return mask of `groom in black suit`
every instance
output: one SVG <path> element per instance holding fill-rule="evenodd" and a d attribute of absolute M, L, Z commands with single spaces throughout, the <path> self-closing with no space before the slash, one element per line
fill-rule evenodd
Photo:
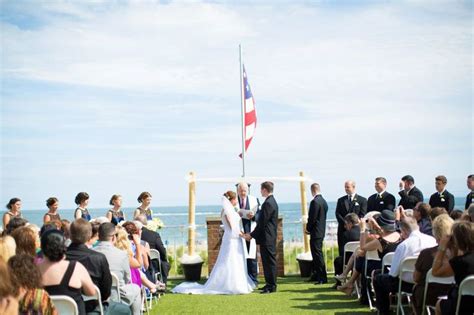
<path fill-rule="evenodd" d="M 260 245 L 260 251 L 266 284 L 262 289 L 262 294 L 276 292 L 277 269 L 276 260 L 276 244 L 277 236 L 278 214 L 278 205 L 273 195 L 273 183 L 268 181 L 261 184 L 261 194 L 265 199 L 260 210 L 256 213 L 257 221 L 257 225 L 254 230 L 254 231 L 249 234 L 244 234 L 244 238 L 249 241 L 253 238 L 255 239 L 257 244 Z"/>

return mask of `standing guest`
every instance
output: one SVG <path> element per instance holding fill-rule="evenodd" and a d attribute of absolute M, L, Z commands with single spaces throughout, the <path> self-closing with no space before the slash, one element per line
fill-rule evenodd
<path fill-rule="evenodd" d="M 170 265 L 168 261 L 166 248 L 164 246 L 160 234 L 147 228 L 146 229 L 147 223 L 146 215 L 140 214 L 136 219 L 143 224 L 141 235 L 141 240 L 146 241 L 149 245 L 151 249 L 156 249 L 160 254 L 161 266 L 161 270 L 164 284 L 166 283 L 170 268 Z M 158 265 L 153 265 L 154 270 L 159 270 Z M 154 264 L 156 262 L 151 262 Z"/>
<path fill-rule="evenodd" d="M 417 221 L 419 228 L 420 232 L 428 235 L 432 235 L 432 222 L 430 217 L 431 209 L 430 205 L 426 203 L 419 203 L 413 210 L 413 216 Z"/>
<path fill-rule="evenodd" d="M 242 218 L 242 222 L 244 233 L 251 233 L 255 229 L 256 225 L 256 221 L 255 214 L 258 212 L 259 202 L 257 198 L 249 194 L 249 186 L 246 182 L 242 182 L 237 185 L 237 192 L 238 202 L 240 209 L 239 213 Z M 252 281 L 257 285 L 258 283 L 258 265 L 256 257 L 254 258 L 247 258 L 247 266 L 248 274 Z M 250 252 L 251 243 L 255 243 L 255 240 L 250 241 L 250 242 L 246 241 L 247 251 Z M 244 211 L 249 214 L 244 216 Z"/>
<path fill-rule="evenodd" d="M 150 207 L 152 196 L 149 192 L 143 192 L 138 196 L 137 201 L 142 204 L 134 211 L 134 220 L 138 215 L 142 214 L 146 215 L 147 219 L 148 220 L 152 220 L 153 213 Z"/>
<path fill-rule="evenodd" d="M 81 294 L 91 296 L 95 294 L 95 288 L 87 270 L 80 262 L 74 261 L 69 261 L 65 260 L 66 248 L 64 235 L 59 231 L 55 230 L 49 230 L 41 237 L 41 246 L 43 253 L 44 259 L 38 266 L 42 276 L 42 283 L 46 291 L 51 295 L 66 295 L 70 297 L 76 302 L 80 315 L 86 314 L 84 301 Z"/>
<path fill-rule="evenodd" d="M 454 196 L 446 190 L 447 179 L 444 175 L 440 175 L 435 178 L 435 187 L 437 192 L 431 195 L 429 202 L 429 204 L 432 208 L 437 207 L 442 207 L 446 209 L 450 214 L 453 209 L 455 203 Z"/>
<path fill-rule="evenodd" d="M 86 244 L 90 239 L 92 234 L 92 227 L 90 222 L 84 219 L 80 218 L 72 222 L 70 229 L 72 243 L 67 249 L 66 256 L 67 260 L 80 262 L 85 268 L 89 274 L 93 282 L 100 290 L 102 302 L 107 300 L 111 293 L 112 280 L 108 262 L 104 254 L 92 250 L 87 247 Z M 98 305 L 96 300 L 92 300 L 85 302 L 86 312 L 92 312 Z"/>
<path fill-rule="evenodd" d="M 9 210 L 3 215 L 3 229 L 5 229 L 12 218 L 17 217 L 21 218 L 22 217 L 21 210 L 21 200 L 18 198 L 12 198 L 5 207 Z"/>
<path fill-rule="evenodd" d="M 466 197 L 465 208 L 466 211 L 468 209 L 470 205 L 474 203 L 474 174 L 472 174 L 467 177 L 467 186 L 470 191 Z"/>
<path fill-rule="evenodd" d="M 306 233 L 310 235 L 310 246 L 313 266 L 312 271 L 313 273 L 309 281 L 314 281 L 318 284 L 323 284 L 327 283 L 327 276 L 323 250 L 323 241 L 325 236 L 326 222 L 326 218 L 328 209 L 328 205 L 327 203 L 321 194 L 319 183 L 313 183 L 311 186 L 311 191 L 313 199 L 310 203 L 308 217 L 308 221 L 306 225 Z"/>
<path fill-rule="evenodd" d="M 398 292 L 400 269 L 401 263 L 406 257 L 418 255 L 423 249 L 436 246 L 436 240 L 431 236 L 424 234 L 419 231 L 419 227 L 415 219 L 410 217 L 405 217 L 400 223 L 401 232 L 403 240 L 397 247 L 394 254 L 390 270 L 388 274 L 384 274 L 380 273 L 374 276 L 374 288 L 376 296 L 376 305 L 379 312 L 381 315 L 390 314 L 390 294 Z M 405 292 L 412 292 L 412 276 L 404 274 L 402 278 L 402 290 Z"/>
<path fill-rule="evenodd" d="M 12 232 L 11 236 L 14 238 L 16 245 L 16 253 L 17 255 L 21 254 L 25 254 L 35 258 L 36 254 L 37 245 L 36 247 L 37 235 L 33 231 L 33 230 L 26 226 L 19 228 Z"/>
<path fill-rule="evenodd" d="M 120 195 L 114 194 L 111 198 L 109 204 L 113 206 L 113 208 L 109 210 L 108 211 L 106 215 L 107 219 L 109 219 L 109 221 L 115 225 L 125 220 L 125 217 L 123 211 L 121 210 L 122 202 L 122 196 Z"/>
<path fill-rule="evenodd" d="M 99 244 L 93 249 L 96 251 L 105 255 L 108 261 L 110 270 L 113 273 L 118 277 L 120 286 L 120 298 L 127 304 L 131 306 L 132 314 L 137 315 L 141 314 L 141 309 L 140 288 L 135 284 L 131 283 L 131 278 L 129 260 L 127 252 L 116 247 L 115 244 L 117 237 L 116 227 L 111 223 L 103 223 L 99 228 Z M 110 298 L 114 301 L 119 300 L 114 289 Z"/>
<path fill-rule="evenodd" d="M 338 240 L 339 256 L 343 256 L 344 246 L 347 242 L 344 237 L 345 228 L 344 227 L 344 217 L 349 213 L 354 213 L 360 218 L 364 216 L 367 212 L 367 199 L 357 194 L 356 193 L 356 185 L 353 180 L 346 181 L 344 186 L 346 195 L 338 199 L 335 212 L 338 223 L 338 229 L 337 236 Z"/>
<path fill-rule="evenodd" d="M 11 276 L 13 286 L 13 290 L 17 295 L 19 302 L 19 310 L 18 314 L 32 314 L 53 315 L 57 315 L 58 312 L 52 302 L 49 295 L 42 287 L 41 274 L 32 257 L 26 254 L 17 254 L 8 261 L 9 272 Z"/>
<path fill-rule="evenodd" d="M 423 311 L 423 297 L 424 293 L 426 276 L 428 272 L 432 267 L 434 259 L 438 249 L 438 245 L 434 247 L 427 248 L 421 251 L 415 264 L 415 270 L 413 277 L 415 284 L 413 288 L 413 307 L 416 315 L 422 315 Z M 453 223 L 453 221 L 448 214 L 443 214 L 433 220 L 433 234 L 438 244 L 444 236 L 450 234 Z M 429 289 L 427 293 L 427 305 L 435 305 L 437 300 L 438 296 L 446 295 L 449 287 L 445 285 L 433 283 L 429 285 Z"/>
<path fill-rule="evenodd" d="M 396 204 L 396 200 L 394 196 L 386 191 L 387 182 L 384 177 L 377 177 L 375 180 L 375 187 L 376 193 L 372 195 L 368 198 L 367 207 L 367 212 L 375 211 L 382 212 L 382 210 L 394 210 Z"/>
<path fill-rule="evenodd" d="M 51 221 L 60 221 L 61 219 L 59 214 L 58 213 L 59 203 L 58 199 L 54 197 L 51 197 L 46 200 L 46 205 L 48 208 L 48 212 L 44 215 L 43 220 L 43 224 L 44 224 Z"/>
<path fill-rule="evenodd" d="M 0 261 L 2 261 L 6 264 L 10 258 L 15 255 L 16 249 L 16 244 L 14 239 L 10 235 L 6 235 L 2 237 L 0 237 Z"/>
<path fill-rule="evenodd" d="M 16 229 L 27 225 L 28 223 L 29 222 L 25 219 L 21 217 L 12 217 L 10 221 L 8 223 L 5 230 L 3 231 L 3 235 L 9 235 Z"/>
<path fill-rule="evenodd" d="M 421 191 L 415 186 L 415 182 L 414 178 L 410 175 L 405 175 L 401 180 L 399 184 L 400 189 L 399 194 L 401 198 L 399 205 L 403 206 L 404 209 L 413 209 L 418 202 L 423 202 L 423 195 Z"/>
<path fill-rule="evenodd" d="M 84 192 L 81 192 L 76 195 L 75 200 L 76 205 L 78 205 L 74 213 L 74 219 L 82 218 L 88 221 L 92 220 L 91 219 L 91 216 L 87 208 L 89 201 L 89 197 L 88 193 Z"/>
<path fill-rule="evenodd" d="M 448 294 L 448 299 L 444 300 L 439 300 L 436 306 L 436 314 L 454 314 L 456 309 L 459 284 L 467 277 L 474 274 L 474 223 L 465 221 L 453 223 L 452 231 L 452 235 L 446 235 L 440 242 L 437 253 L 434 260 L 432 271 L 433 275 L 437 277 L 445 277 L 454 276 L 456 285 Z M 461 297 L 459 314 L 474 314 L 474 296 L 469 295 Z M 452 248 L 453 257 L 446 262 L 445 256 L 448 248 Z"/>

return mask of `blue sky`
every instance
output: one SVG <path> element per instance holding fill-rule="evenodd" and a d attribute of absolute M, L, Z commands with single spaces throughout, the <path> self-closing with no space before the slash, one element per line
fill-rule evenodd
<path fill-rule="evenodd" d="M 242 42 L 247 73 L 256 102 L 258 126 L 247 156 L 247 175 L 252 176 L 294 176 L 301 170 L 320 183 L 328 200 L 334 200 L 343 193 L 343 181 L 355 179 L 360 194 L 367 196 L 373 192 L 373 179 L 377 176 L 387 176 L 390 191 L 395 192 L 400 176 L 411 173 L 426 196 L 434 191 L 433 177 L 442 173 L 448 177 L 448 189 L 458 196 L 466 196 L 466 175 L 473 173 L 472 6 L 470 1 L 365 1 L 194 2 L 154 1 L 139 3 L 124 1 L 34 1 L 1 1 L 1 199 L 4 204 L 13 196 L 22 198 L 25 208 L 41 208 L 48 196 L 58 196 L 63 208 L 72 208 L 77 191 L 89 191 L 91 207 L 106 207 L 111 194 L 121 193 L 127 206 L 136 205 L 135 199 L 141 191 L 150 191 L 154 197 L 153 205 L 185 205 L 187 200 L 186 174 L 192 170 L 202 177 L 235 177 L 240 175 L 240 112 L 238 44 Z M 220 193 L 232 187 L 224 184 L 198 184 L 198 204 L 218 204 Z M 298 184 L 276 183 L 276 194 L 281 201 L 299 201 Z"/>

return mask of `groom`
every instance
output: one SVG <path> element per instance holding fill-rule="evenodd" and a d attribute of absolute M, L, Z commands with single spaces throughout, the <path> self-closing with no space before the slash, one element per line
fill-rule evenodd
<path fill-rule="evenodd" d="M 260 245 L 260 251 L 266 284 L 262 289 L 262 294 L 276 292 L 276 279 L 277 275 L 276 256 L 276 243 L 277 235 L 278 213 L 278 206 L 273 195 L 274 184 L 268 181 L 261 184 L 261 194 L 265 199 L 260 210 L 256 213 L 257 221 L 257 225 L 251 233 L 244 234 L 244 238 L 249 241 L 253 238 L 255 239 L 257 244 Z"/>

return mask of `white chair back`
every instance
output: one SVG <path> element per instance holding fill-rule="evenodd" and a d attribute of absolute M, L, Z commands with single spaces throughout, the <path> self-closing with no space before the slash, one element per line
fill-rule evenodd
<path fill-rule="evenodd" d="M 474 275 L 472 275 L 467 277 L 463 280 L 459 286 L 458 296 L 456 308 L 456 315 L 460 314 L 459 313 L 459 309 L 461 304 L 461 297 L 467 295 L 474 296 Z"/>
<path fill-rule="evenodd" d="M 390 252 L 386 254 L 385 255 L 382 260 L 382 272 L 384 272 L 385 268 L 386 267 L 391 266 L 393 260 L 394 254 L 394 252 Z"/>
<path fill-rule="evenodd" d="M 359 241 L 356 241 L 352 242 L 348 242 L 344 245 L 343 264 L 344 270 L 346 266 L 347 254 L 345 253 L 352 252 L 352 253 L 356 252 L 360 245 L 360 243 Z"/>
<path fill-rule="evenodd" d="M 150 249 L 150 259 L 153 260 L 157 260 L 158 262 L 158 270 L 155 274 L 156 281 L 157 280 L 161 280 L 159 281 L 163 282 L 162 268 L 161 257 L 159 251 L 155 249 Z"/>
<path fill-rule="evenodd" d="M 116 290 L 117 298 L 117 302 L 121 303 L 120 286 L 120 282 L 118 276 L 112 272 L 111 271 L 112 281 L 112 290 Z"/>
<path fill-rule="evenodd" d="M 380 258 L 377 250 L 372 250 L 374 251 L 367 251 L 365 257 L 367 261 L 370 260 L 378 261 L 382 260 Z"/>
<path fill-rule="evenodd" d="M 98 301 L 99 311 L 101 315 L 105 314 L 104 313 L 101 296 L 100 289 L 95 285 L 94 284 L 95 290 L 95 294 L 92 296 L 90 296 L 82 295 L 84 301 L 96 300 Z"/>
<path fill-rule="evenodd" d="M 77 315 L 79 314 L 78 307 L 75 301 L 71 297 L 64 295 L 50 295 L 50 297 L 59 314 Z"/>
<path fill-rule="evenodd" d="M 423 299 L 423 304 L 422 311 L 423 309 L 423 314 L 425 314 L 425 310 L 429 315 L 430 311 L 426 308 L 429 307 L 426 300 L 427 298 L 427 293 L 429 288 L 429 284 L 433 283 L 444 284 L 448 285 L 454 283 L 455 283 L 454 277 L 453 276 L 449 277 L 436 277 L 432 275 L 432 269 L 430 269 L 426 275 L 424 292 Z"/>
<path fill-rule="evenodd" d="M 405 278 L 408 278 L 412 280 L 408 283 L 414 283 L 413 278 L 413 274 L 415 270 L 415 264 L 418 257 L 419 256 L 411 256 L 404 259 L 403 259 L 400 265 L 399 280 L 398 292 L 397 297 L 397 315 L 398 315 L 400 310 L 403 315 L 404 311 L 402 303 L 402 295 L 408 295 L 407 293 L 403 292 L 402 291 L 402 281 L 403 281 L 407 282 L 408 281 L 402 280 L 404 275 L 409 275 L 411 276 Z"/>
<path fill-rule="evenodd" d="M 154 249 L 150 249 L 150 259 L 152 260 L 156 259 L 160 260 L 160 254 L 158 250 Z"/>

